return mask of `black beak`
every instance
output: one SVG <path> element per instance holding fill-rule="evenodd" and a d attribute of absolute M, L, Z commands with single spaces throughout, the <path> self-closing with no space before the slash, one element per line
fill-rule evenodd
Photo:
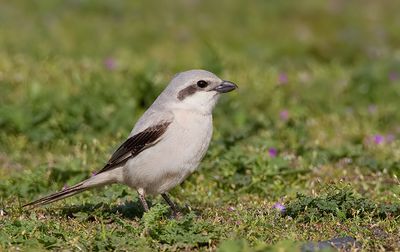
<path fill-rule="evenodd" d="M 238 86 L 234 83 L 229 81 L 223 80 L 225 81 L 222 81 L 220 85 L 219 85 L 212 90 L 214 90 L 220 93 L 226 93 L 234 90 L 238 88 Z"/>

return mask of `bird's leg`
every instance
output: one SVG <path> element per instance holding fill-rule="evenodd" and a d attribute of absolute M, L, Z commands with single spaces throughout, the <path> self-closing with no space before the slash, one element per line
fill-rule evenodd
<path fill-rule="evenodd" d="M 180 211 L 178 209 L 175 203 L 171 200 L 167 194 L 168 193 L 162 193 L 161 195 L 171 208 L 173 212 L 174 216 L 176 216 L 180 215 Z"/>
<path fill-rule="evenodd" d="M 148 212 L 149 210 L 149 208 L 145 198 L 145 193 L 143 189 L 141 188 L 140 187 L 137 191 L 139 196 L 139 198 L 143 207 L 145 212 Z"/>

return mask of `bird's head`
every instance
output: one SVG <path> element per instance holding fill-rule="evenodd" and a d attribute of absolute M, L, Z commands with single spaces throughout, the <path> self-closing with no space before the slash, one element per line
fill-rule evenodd
<path fill-rule="evenodd" d="M 211 113 L 220 95 L 220 94 L 229 92 L 237 88 L 237 85 L 232 82 L 221 79 L 212 73 L 204 70 L 190 70 L 184 72 L 178 73 L 171 81 L 168 86 L 160 96 L 163 105 L 171 109 L 185 109 L 205 114 Z"/>

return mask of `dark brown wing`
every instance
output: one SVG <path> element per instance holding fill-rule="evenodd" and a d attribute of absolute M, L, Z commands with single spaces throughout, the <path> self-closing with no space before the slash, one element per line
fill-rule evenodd
<path fill-rule="evenodd" d="M 113 169 L 125 163 L 129 159 L 138 155 L 142 151 L 156 143 L 165 132 L 171 122 L 162 122 L 158 124 L 150 127 L 137 134 L 134 135 L 126 140 L 114 153 L 108 162 L 97 174 Z"/>

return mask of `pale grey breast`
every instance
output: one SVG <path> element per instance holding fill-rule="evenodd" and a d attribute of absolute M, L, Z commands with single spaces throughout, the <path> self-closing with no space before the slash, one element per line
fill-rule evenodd
<path fill-rule="evenodd" d="M 162 138 L 157 144 L 139 154 L 139 155 L 128 162 L 124 172 L 124 177 L 125 183 L 134 188 L 143 188 L 149 194 L 155 194 L 165 192 L 182 182 L 188 176 L 195 171 L 208 148 L 212 134 L 212 115 L 204 115 L 182 110 L 175 112 L 173 121 L 169 126 Z"/>

